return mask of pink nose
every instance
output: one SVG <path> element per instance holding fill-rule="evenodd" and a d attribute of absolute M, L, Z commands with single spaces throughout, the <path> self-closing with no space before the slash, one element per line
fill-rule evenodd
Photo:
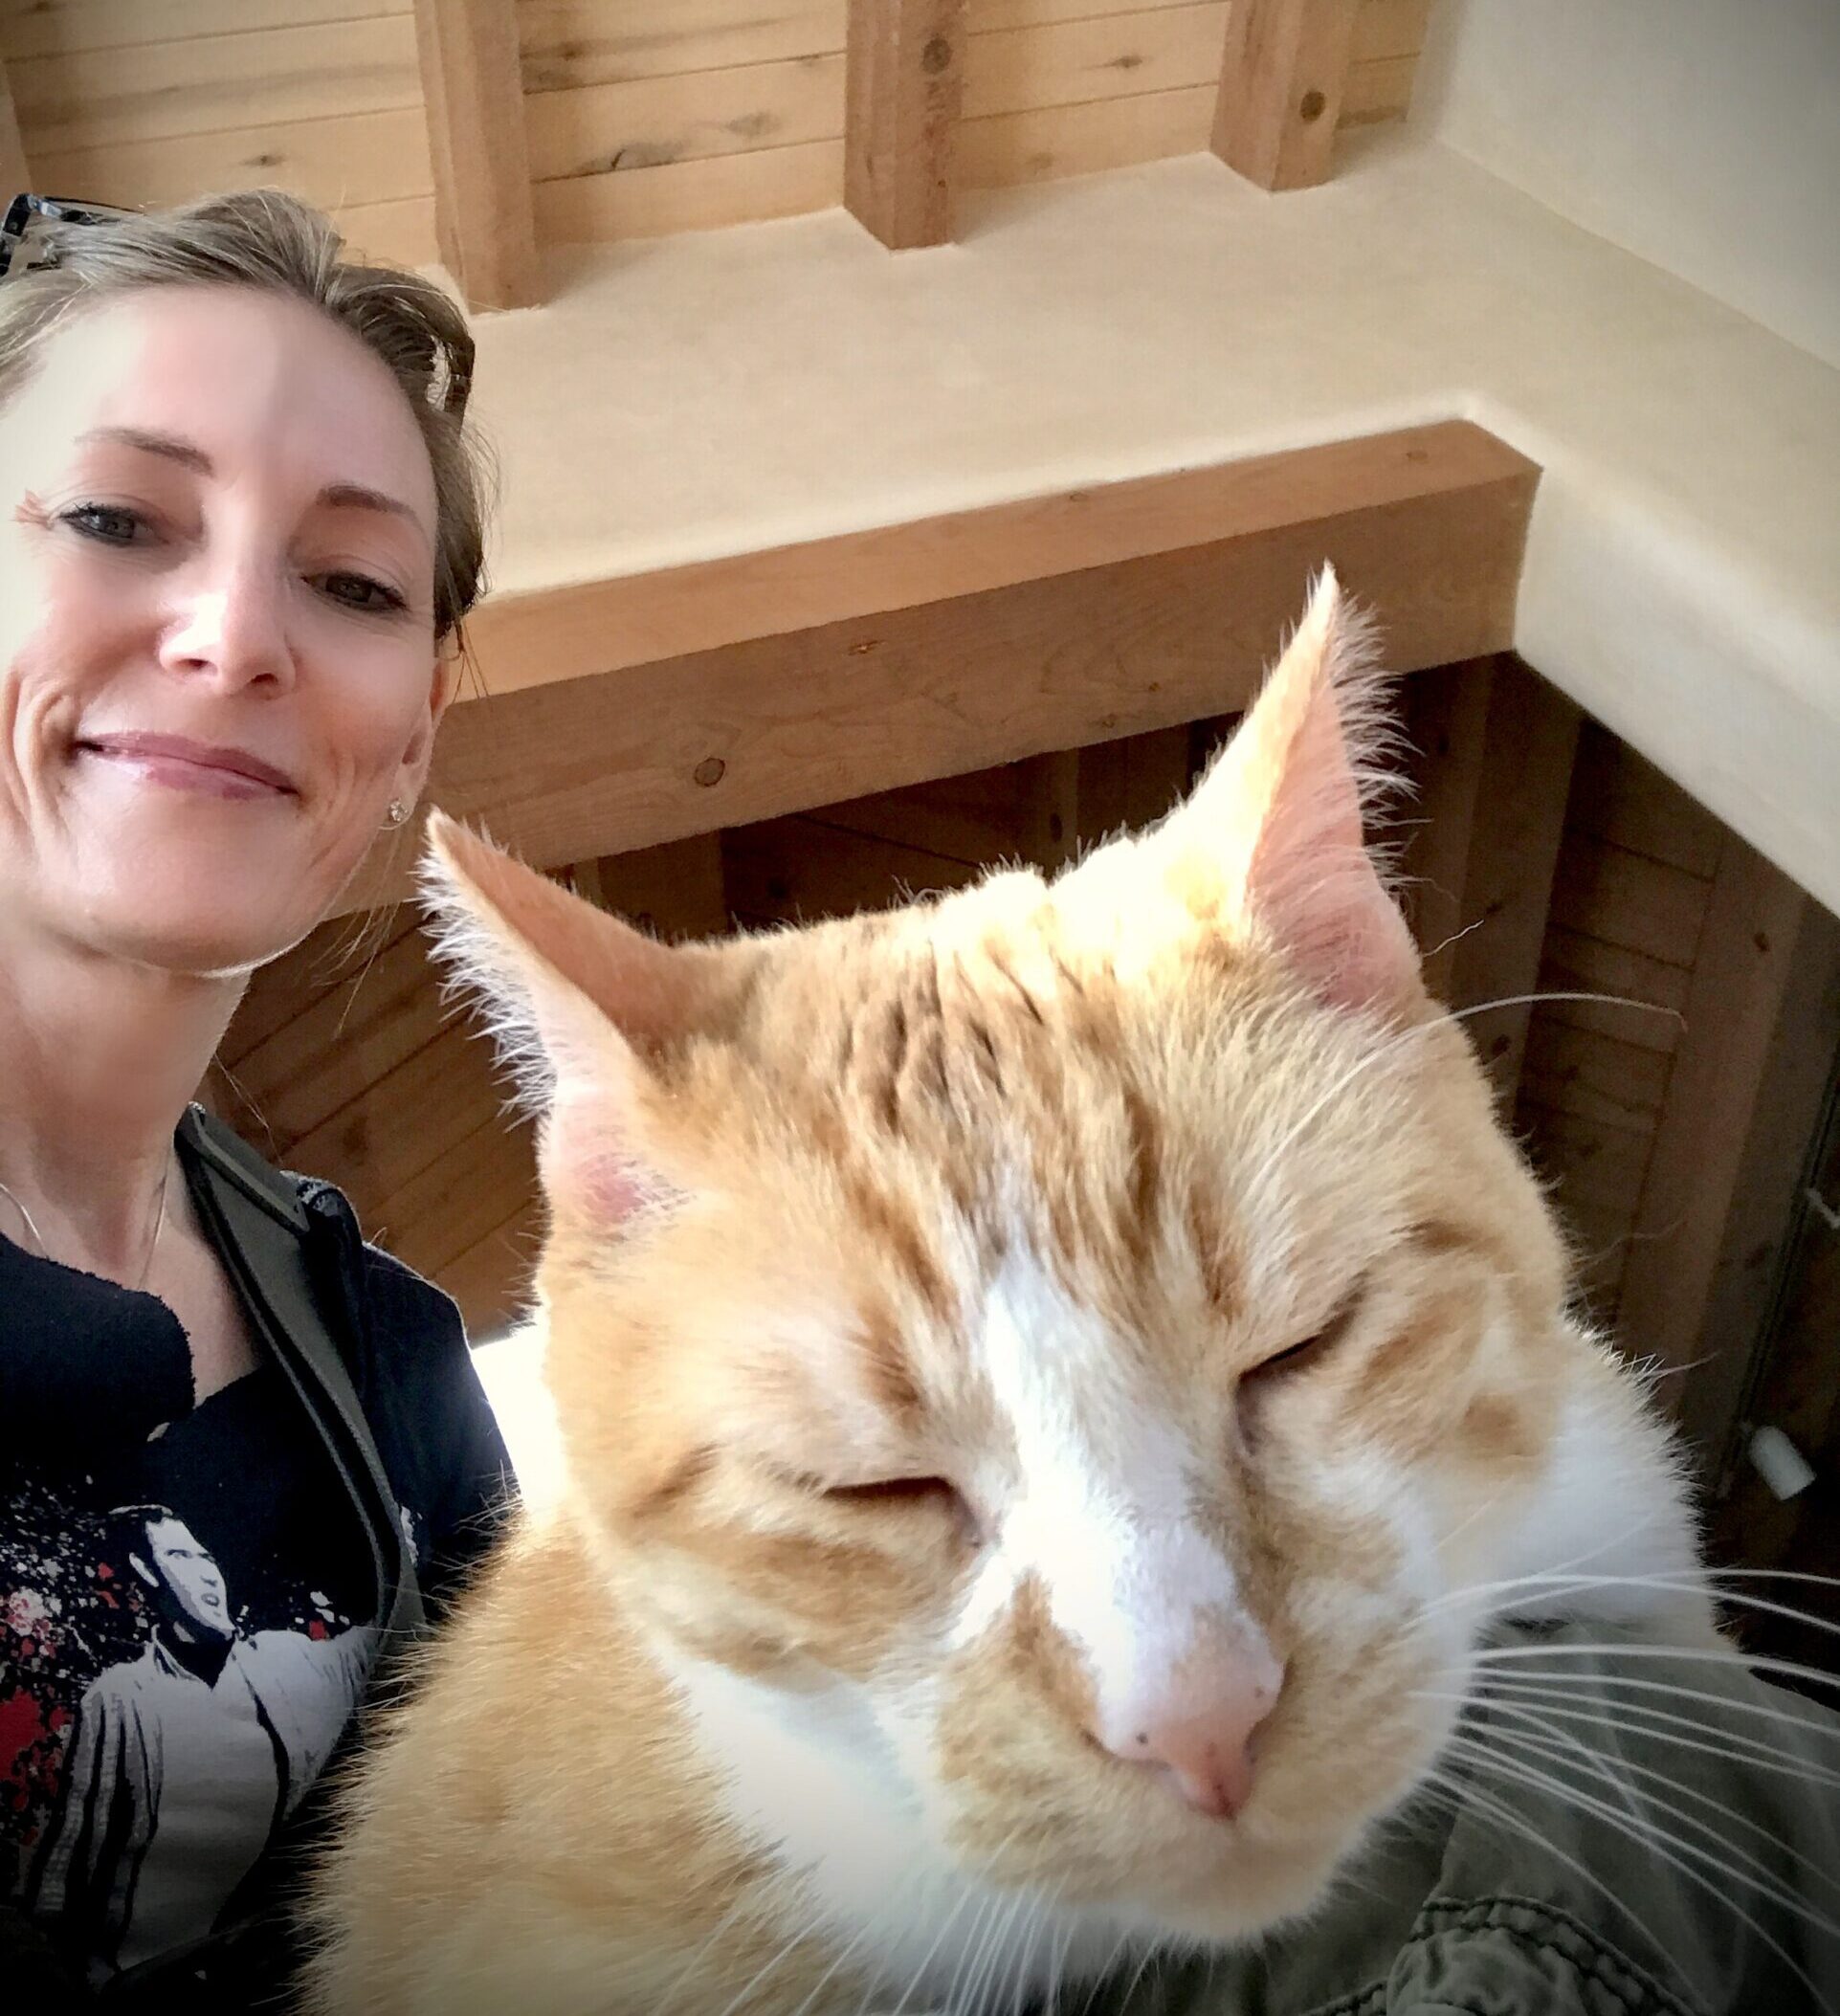
<path fill-rule="evenodd" d="M 1190 1806 L 1209 1817 L 1228 1818 L 1237 1814 L 1251 1794 L 1254 1771 L 1254 1734 L 1276 1704 L 1284 1668 L 1271 1653 L 1262 1650 L 1213 1659 L 1162 1691 L 1125 1726 L 1096 1733 L 1106 1747 L 1123 1759 L 1164 1767 L 1174 1787 Z"/>

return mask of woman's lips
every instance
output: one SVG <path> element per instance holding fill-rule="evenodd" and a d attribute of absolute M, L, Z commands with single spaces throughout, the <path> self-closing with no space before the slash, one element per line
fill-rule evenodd
<path fill-rule="evenodd" d="M 79 750 L 132 768 L 148 782 L 207 796 L 243 800 L 296 795 L 296 786 L 285 773 L 248 752 L 168 735 L 132 732 L 83 738 L 76 744 Z"/>

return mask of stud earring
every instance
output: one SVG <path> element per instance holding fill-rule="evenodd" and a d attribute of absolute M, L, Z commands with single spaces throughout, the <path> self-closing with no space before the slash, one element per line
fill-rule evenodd
<path fill-rule="evenodd" d="M 392 799 L 388 807 L 385 825 L 390 829 L 400 828 L 408 820 L 411 808 L 408 803 L 400 799 Z"/>

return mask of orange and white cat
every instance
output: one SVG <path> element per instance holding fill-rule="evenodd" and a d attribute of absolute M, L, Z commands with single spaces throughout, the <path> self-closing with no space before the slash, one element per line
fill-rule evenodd
<path fill-rule="evenodd" d="M 315 2007 L 341 2016 L 715 2016 L 990 2006 L 1146 1948 L 1237 1941 L 1313 1907 L 1377 1821 L 1410 1795 L 1451 1734 L 1479 1632 L 1524 1576 L 1662 1578 L 1675 1588 L 1592 1596 L 1601 1606 L 1674 1603 L 1673 1631 L 1710 1632 L 1675 1459 L 1629 1373 L 1569 1318 L 1563 1247 L 1458 1027 L 1425 993 L 1410 939 L 1362 841 L 1375 701 L 1333 579 L 1325 575 L 1265 692 L 1191 799 L 1148 834 L 1113 841 L 1052 883 L 1024 871 L 902 911 L 719 944 L 668 949 L 438 820 L 430 879 L 449 942 L 542 1113 L 541 1171 L 553 1220 L 537 1293 L 565 1467 L 554 1505 L 527 1514 L 455 1620 L 355 1792 L 347 1836 L 322 1874 Z"/>

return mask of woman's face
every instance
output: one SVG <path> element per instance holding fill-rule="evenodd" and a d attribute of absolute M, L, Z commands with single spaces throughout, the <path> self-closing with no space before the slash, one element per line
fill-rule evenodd
<path fill-rule="evenodd" d="M 235 288 L 170 288 L 133 293 L 79 315 L 49 341 L 31 377 L 0 410 L 0 935 L 45 934 L 93 951 L 188 973 L 233 970 L 269 959 L 304 935 L 336 897 L 384 822 L 390 800 L 419 793 L 446 689 L 432 626 L 435 499 L 430 461 L 406 397 L 381 362 L 309 304 Z"/>

